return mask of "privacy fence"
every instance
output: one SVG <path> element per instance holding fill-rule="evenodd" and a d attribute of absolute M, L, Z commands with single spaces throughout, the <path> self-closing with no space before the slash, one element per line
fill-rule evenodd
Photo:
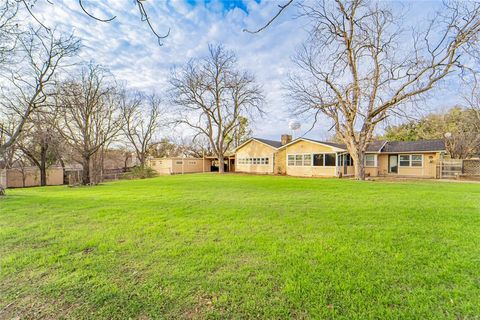
<path fill-rule="evenodd" d="M 437 176 L 442 179 L 471 179 L 480 180 L 480 159 L 451 159 L 449 160 L 443 160 L 439 162 L 437 169 Z"/>

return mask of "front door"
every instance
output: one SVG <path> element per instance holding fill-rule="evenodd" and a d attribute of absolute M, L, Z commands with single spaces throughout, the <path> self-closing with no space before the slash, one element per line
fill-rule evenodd
<path fill-rule="evenodd" d="M 389 168 L 389 173 L 398 173 L 398 155 L 389 155 L 389 162 L 388 160 Z"/>

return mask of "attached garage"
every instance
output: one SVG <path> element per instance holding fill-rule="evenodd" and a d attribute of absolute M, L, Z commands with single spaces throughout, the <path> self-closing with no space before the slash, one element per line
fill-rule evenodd
<path fill-rule="evenodd" d="M 285 161 L 284 157 L 279 156 L 279 150 L 282 146 L 282 141 L 266 140 L 268 139 L 251 138 L 236 149 L 235 156 L 236 162 L 234 171 L 239 172 L 261 174 L 273 174 L 284 173 Z M 281 137 L 287 141 L 289 136 Z"/>

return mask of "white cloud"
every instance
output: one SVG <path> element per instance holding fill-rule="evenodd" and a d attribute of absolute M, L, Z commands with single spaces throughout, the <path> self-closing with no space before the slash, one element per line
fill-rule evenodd
<path fill-rule="evenodd" d="M 206 5 L 200 3 L 194 6 L 182 0 L 174 1 L 148 1 L 145 5 L 156 31 L 162 34 L 171 29 L 170 36 L 164 40 L 164 46 L 159 46 L 146 23 L 141 21 L 138 10 L 132 2 L 114 0 L 92 1 L 88 7 L 92 12 L 102 17 L 117 16 L 115 20 L 109 23 L 98 22 L 88 17 L 81 10 L 76 0 L 55 1 L 53 6 L 46 1 L 37 3 L 35 10 L 39 19 L 51 26 L 57 25 L 61 30 L 68 31 L 75 30 L 76 35 L 83 39 L 84 49 L 81 54 L 81 59 L 92 60 L 110 68 L 117 78 L 136 88 L 160 91 L 166 90 L 168 77 L 172 66 L 185 64 L 189 59 L 206 54 L 208 43 L 223 43 L 228 48 L 237 52 L 240 65 L 254 73 L 263 86 L 267 101 L 266 105 L 267 117 L 257 122 L 254 129 L 254 135 L 269 138 L 278 138 L 281 133 L 288 132 L 288 123 L 291 118 L 282 85 L 287 73 L 293 67 L 290 58 L 297 44 L 305 38 L 302 19 L 293 19 L 295 8 L 290 8 L 269 28 L 261 33 L 252 35 L 241 31 L 245 28 L 254 29 L 262 25 L 275 14 L 278 8 L 275 1 L 263 1 L 259 4 L 254 0 L 245 0 L 248 14 L 243 9 L 222 10 L 221 1 L 213 1 Z M 325 138 L 328 134 L 329 122 L 324 120 L 308 135 L 315 138 Z M 306 119 L 302 130 L 306 131 L 310 127 L 311 119 Z M 103 3 L 96 7 L 92 4 Z"/>

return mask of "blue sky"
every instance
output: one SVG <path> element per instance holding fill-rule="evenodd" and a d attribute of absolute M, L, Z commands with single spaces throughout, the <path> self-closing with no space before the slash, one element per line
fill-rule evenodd
<path fill-rule="evenodd" d="M 267 99 L 265 109 L 268 115 L 263 119 L 257 119 L 253 127 L 255 136 L 276 139 L 283 133 L 288 132 L 288 122 L 295 118 L 290 115 L 283 83 L 289 71 L 293 69 L 291 58 L 296 48 L 306 37 L 304 20 L 294 18 L 296 12 L 294 7 L 288 9 L 270 28 L 259 34 L 253 35 L 241 31 L 245 28 L 253 29 L 262 25 L 276 12 L 279 1 L 239 0 L 190 0 L 146 1 L 145 6 L 152 22 L 159 33 L 164 33 L 171 29 L 170 36 L 164 40 L 164 45 L 160 47 L 144 22 L 140 21 L 138 10 L 131 1 L 108 0 L 94 1 L 84 1 L 86 7 L 97 16 L 106 18 L 116 14 L 116 19 L 110 23 L 97 22 L 83 14 L 76 0 L 55 0 L 53 6 L 46 1 L 39 1 L 35 7 L 35 13 L 46 25 L 68 32 L 74 31 L 77 36 L 82 38 L 84 47 L 79 58 L 85 60 L 93 60 L 111 69 L 117 78 L 138 89 L 156 91 L 161 94 L 168 88 L 168 77 L 172 68 L 186 63 L 189 59 L 204 55 L 209 44 L 223 43 L 227 48 L 236 51 L 240 66 L 254 73 L 262 86 Z M 438 1 L 395 3 L 409 8 L 408 20 L 415 21 L 423 19 L 425 13 L 433 13 L 433 9 L 438 5 Z M 446 86 L 427 102 L 426 109 L 431 110 L 444 108 L 460 100 L 456 94 Z M 315 128 L 306 136 L 319 139 L 324 139 L 333 133 L 326 131 L 332 125 L 322 118 Z M 311 119 L 301 119 L 302 124 L 301 134 L 310 128 Z M 165 133 L 166 137 L 172 133 Z M 183 134 L 179 132 L 173 135 Z"/>

